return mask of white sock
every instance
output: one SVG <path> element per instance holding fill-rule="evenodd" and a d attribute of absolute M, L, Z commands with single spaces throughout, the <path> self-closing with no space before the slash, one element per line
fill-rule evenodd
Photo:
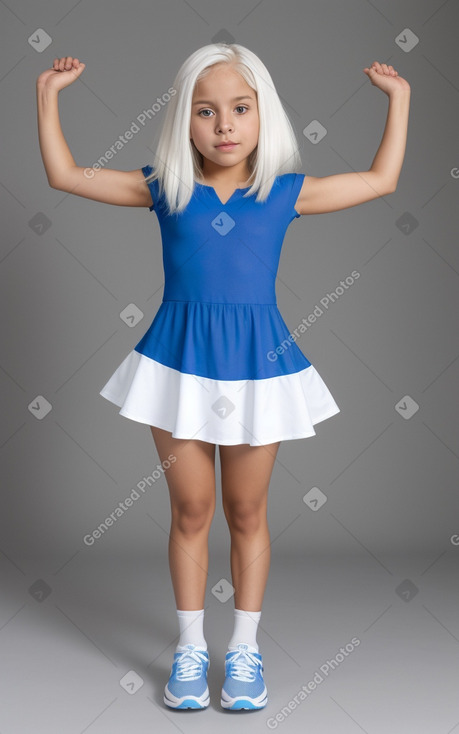
<path fill-rule="evenodd" d="M 229 643 L 228 648 L 230 650 L 236 650 L 239 643 L 246 643 L 257 652 L 259 650 L 256 638 L 257 630 L 261 615 L 261 611 L 256 612 L 236 609 L 234 611 L 234 627 L 233 634 Z"/>
<path fill-rule="evenodd" d="M 207 649 L 207 644 L 203 632 L 204 609 L 200 610 L 177 610 L 177 614 L 180 628 L 180 637 L 177 648 L 182 648 L 188 644 L 192 644 Z"/>

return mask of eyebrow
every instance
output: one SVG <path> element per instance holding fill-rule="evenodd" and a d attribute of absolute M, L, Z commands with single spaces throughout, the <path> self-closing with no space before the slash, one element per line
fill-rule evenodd
<path fill-rule="evenodd" d="M 232 102 L 237 101 L 243 100 L 244 99 L 248 99 L 252 100 L 253 98 L 252 97 L 248 95 L 243 95 L 245 96 L 240 96 L 233 98 Z M 200 104 L 214 104 L 214 103 L 208 100 L 199 100 L 195 102 L 194 101 L 193 106 Z"/>

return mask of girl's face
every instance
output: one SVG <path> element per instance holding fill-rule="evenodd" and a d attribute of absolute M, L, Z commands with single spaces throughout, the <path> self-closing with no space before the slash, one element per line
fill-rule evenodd
<path fill-rule="evenodd" d="M 205 78 L 197 83 L 193 92 L 190 129 L 190 137 L 204 159 L 204 169 L 209 173 L 218 172 L 218 167 L 235 167 L 238 172 L 249 173 L 245 161 L 258 144 L 259 126 L 259 118 L 256 92 L 245 82 L 242 76 L 225 64 L 217 64 L 210 69 Z M 224 140 L 236 143 L 235 147 L 226 150 L 218 147 Z"/>

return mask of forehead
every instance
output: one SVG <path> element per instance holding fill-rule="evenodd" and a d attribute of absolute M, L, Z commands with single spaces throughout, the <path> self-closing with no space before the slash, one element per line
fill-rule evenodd
<path fill-rule="evenodd" d="M 193 93 L 193 99 L 206 95 L 206 100 L 211 101 L 210 95 L 214 98 L 223 98 L 231 95 L 233 99 L 238 95 L 248 95 L 254 98 L 256 97 L 255 91 L 250 87 L 242 76 L 235 69 L 224 64 L 211 67 L 206 71 L 206 76 L 198 81 L 195 86 Z"/>

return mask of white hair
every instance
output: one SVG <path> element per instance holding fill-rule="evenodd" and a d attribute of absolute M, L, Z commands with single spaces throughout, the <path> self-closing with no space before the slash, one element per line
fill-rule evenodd
<path fill-rule="evenodd" d="M 264 201 L 268 196 L 276 176 L 296 171 L 302 164 L 294 131 L 280 100 L 269 72 L 260 59 L 248 49 L 237 44 L 215 43 L 199 48 L 186 59 L 179 70 L 173 84 L 177 93 L 169 100 L 155 155 L 152 172 L 145 181 L 159 180 L 160 194 L 164 191 L 171 214 L 182 211 L 187 205 L 193 193 L 194 181 L 202 177 L 203 158 L 190 138 L 190 129 L 192 98 L 196 83 L 209 73 L 210 67 L 216 64 L 227 63 L 242 76 L 247 83 L 257 94 L 259 121 L 259 132 L 258 145 L 248 157 L 251 186 L 245 197 L 257 193 L 257 201 Z"/>

